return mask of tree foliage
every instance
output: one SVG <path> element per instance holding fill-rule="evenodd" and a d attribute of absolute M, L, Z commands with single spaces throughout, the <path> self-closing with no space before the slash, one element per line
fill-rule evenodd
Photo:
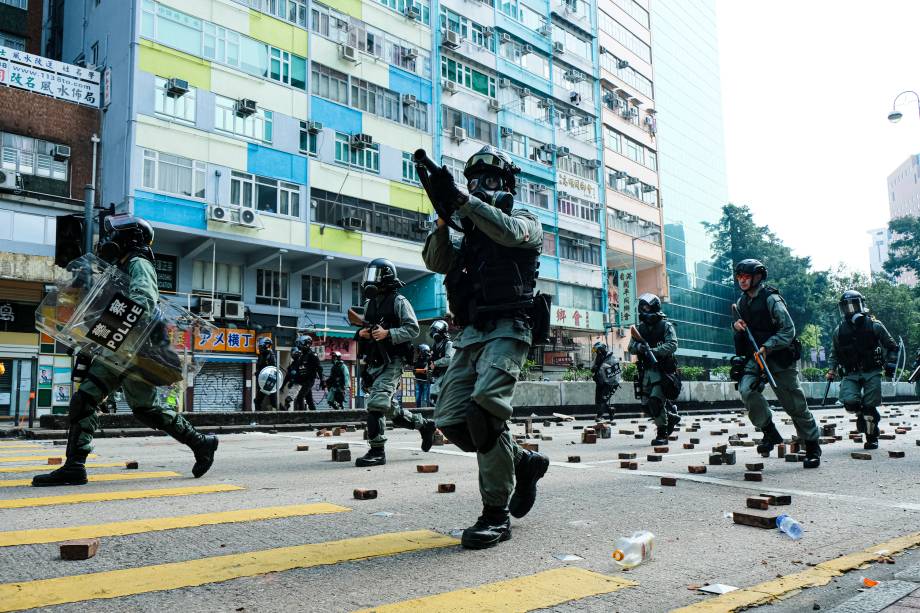
<path fill-rule="evenodd" d="M 888 230 L 892 233 L 893 239 L 889 247 L 889 257 L 884 266 L 886 272 L 892 275 L 896 275 L 908 271 L 913 271 L 920 279 L 920 217 L 907 216 L 890 220 Z"/>

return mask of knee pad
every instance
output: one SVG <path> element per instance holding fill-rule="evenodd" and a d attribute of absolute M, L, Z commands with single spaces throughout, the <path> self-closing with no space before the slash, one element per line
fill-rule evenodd
<path fill-rule="evenodd" d="M 369 411 L 367 419 L 367 428 L 368 440 L 371 440 L 383 434 L 380 427 L 380 423 L 384 418 L 384 414 L 376 411 Z"/>
<path fill-rule="evenodd" d="M 464 452 L 476 452 L 477 449 L 470 436 L 468 426 L 464 423 L 447 426 L 443 426 L 439 427 L 442 433 L 446 436 L 448 440 Z"/>
<path fill-rule="evenodd" d="M 844 407 L 847 412 L 858 413 L 862 413 L 862 406 L 858 403 L 849 402 L 851 403 L 844 403 Z"/>
<path fill-rule="evenodd" d="M 652 417 L 657 417 L 661 414 L 664 409 L 664 406 L 661 400 L 655 397 L 650 397 L 648 401 L 648 408 L 649 412 Z"/>
<path fill-rule="evenodd" d="M 475 402 L 471 401 L 468 405 L 466 416 L 466 422 L 471 440 L 478 451 L 484 453 L 490 451 L 495 445 L 501 433 L 505 428 L 505 422 L 499 419 L 484 409 Z"/>
<path fill-rule="evenodd" d="M 878 411 L 874 408 L 865 408 L 861 416 L 865 424 L 865 432 L 868 437 L 873 436 L 877 436 L 878 432 L 878 425 L 880 418 Z"/>

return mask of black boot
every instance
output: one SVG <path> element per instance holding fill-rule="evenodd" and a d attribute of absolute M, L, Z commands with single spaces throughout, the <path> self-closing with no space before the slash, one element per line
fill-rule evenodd
<path fill-rule="evenodd" d="M 803 465 L 803 467 L 807 469 L 812 468 L 816 468 L 820 466 L 820 458 L 822 454 L 819 442 L 817 440 L 813 441 L 805 441 L 805 459 Z"/>
<path fill-rule="evenodd" d="M 515 475 L 516 481 L 515 488 L 510 501 L 509 508 L 510 514 L 516 518 L 522 518 L 530 511 L 534 504 L 536 496 L 536 484 L 545 475 L 550 462 L 548 457 L 537 452 L 525 451 L 515 468 Z"/>
<path fill-rule="evenodd" d="M 658 426 L 657 429 L 656 438 L 651 441 L 651 446 L 662 446 L 667 445 L 668 441 L 668 426 Z"/>
<path fill-rule="evenodd" d="M 763 438 L 756 448 L 758 453 L 765 457 L 769 456 L 775 445 L 783 442 L 783 438 L 775 426 L 772 421 L 762 428 Z"/>
<path fill-rule="evenodd" d="M 385 448 L 381 447 L 371 447 L 365 455 L 357 459 L 355 463 L 356 467 L 369 467 L 378 466 L 386 464 Z"/>
<path fill-rule="evenodd" d="M 32 484 L 33 487 L 63 486 L 73 485 L 72 486 L 87 484 L 87 474 L 85 468 L 85 464 L 86 454 L 68 457 L 65 463 L 59 468 L 49 473 L 33 477 Z"/>
<path fill-rule="evenodd" d="M 878 423 L 880 419 L 877 409 L 873 408 L 864 408 L 860 417 L 864 419 L 866 440 L 864 447 L 865 450 L 874 450 L 878 449 Z"/>
<path fill-rule="evenodd" d="M 485 549 L 496 545 L 511 538 L 511 532 L 509 512 L 506 508 L 491 506 L 484 506 L 482 514 L 474 525 L 464 530 L 461 539 L 461 546 L 470 549 Z"/>
<path fill-rule="evenodd" d="M 681 422 L 681 418 L 676 409 L 676 406 L 668 402 L 667 413 L 667 435 L 669 436 L 673 433 L 677 426 Z"/>
<path fill-rule="evenodd" d="M 433 420 L 425 420 L 424 424 L 418 429 L 422 439 L 421 448 L 423 452 L 428 452 L 433 445 L 435 433 L 437 429 Z"/>
<path fill-rule="evenodd" d="M 215 452 L 218 447 L 219 441 L 217 437 L 213 435 L 204 435 L 198 434 L 198 440 L 188 446 L 194 451 L 195 463 L 192 470 L 194 478 L 199 478 L 206 474 L 213 464 Z"/>

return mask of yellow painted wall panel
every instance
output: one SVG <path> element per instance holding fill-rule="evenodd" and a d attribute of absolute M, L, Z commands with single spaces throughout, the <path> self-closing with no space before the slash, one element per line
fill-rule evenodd
<path fill-rule="evenodd" d="M 182 0 L 159 0 L 160 3 L 176 10 L 217 24 L 231 30 L 244 34 L 249 34 L 249 10 L 244 6 L 229 0 L 211 0 L 207 1 L 199 0 L 194 1 Z"/>
<path fill-rule="evenodd" d="M 187 127 L 140 115 L 138 119 L 136 130 L 136 141 L 137 145 L 220 165 L 243 171 L 247 170 L 247 148 L 245 143 L 222 137 L 209 134 Z"/>
<path fill-rule="evenodd" d="M 425 49 L 431 49 L 431 30 L 425 26 L 420 26 L 417 21 L 410 20 L 392 10 L 376 5 L 372 2 L 367 2 L 363 8 L 363 20 L 385 31 Z"/>
<path fill-rule="evenodd" d="M 371 259 L 382 257 L 389 259 L 398 264 L 425 267 L 421 256 L 422 244 L 370 234 L 364 234 L 362 255 L 366 258 Z"/>
<path fill-rule="evenodd" d="M 383 204 L 391 204 L 389 199 L 390 195 L 389 181 L 375 177 L 365 173 L 355 172 L 348 169 L 311 160 L 310 173 L 310 186 L 349 196 L 366 199 Z"/>
<path fill-rule="evenodd" d="M 0 345 L 18 345 L 37 346 L 39 343 L 39 335 L 36 333 L 0 332 Z"/>
<path fill-rule="evenodd" d="M 347 232 L 341 229 L 327 226 L 323 228 L 319 225 L 313 224 L 310 227 L 310 247 L 317 249 L 356 256 L 361 256 L 362 252 L 362 234 L 355 232 Z"/>
<path fill-rule="evenodd" d="M 249 30 L 249 35 L 254 38 L 303 57 L 307 57 L 308 41 L 307 31 L 280 20 L 250 9 Z"/>
<path fill-rule="evenodd" d="M 306 223 L 298 221 L 264 215 L 260 215 L 264 228 L 251 228 L 228 223 L 209 221 L 207 230 L 237 237 L 248 237 L 266 241 L 277 244 L 306 247 Z"/>
<path fill-rule="evenodd" d="M 247 98 L 256 100 L 259 106 L 278 113 L 294 116 L 297 109 L 305 109 L 307 96 L 304 92 L 296 90 L 262 79 L 244 74 L 229 68 L 214 65 L 212 71 L 212 91 L 219 95 L 234 99 Z"/>
<path fill-rule="evenodd" d="M 433 211 L 430 202 L 421 188 L 413 187 L 394 182 L 390 182 L 390 204 L 395 207 L 429 214 Z"/>
<path fill-rule="evenodd" d="M 355 63 L 340 59 L 338 44 L 321 37 L 315 37 L 313 42 L 311 59 L 325 65 L 329 66 L 356 77 L 384 87 L 389 87 L 389 65 L 385 62 L 369 55 L 358 52 L 359 61 Z"/>
<path fill-rule="evenodd" d="M 192 86 L 207 90 L 211 90 L 211 62 L 172 49 L 143 39 L 140 41 L 139 62 L 140 70 L 167 78 L 178 77 L 187 80 Z"/>
<path fill-rule="evenodd" d="M 362 131 L 371 135 L 375 141 L 407 152 L 411 152 L 423 147 L 426 151 L 433 151 L 431 136 L 422 132 L 404 126 L 395 122 L 375 116 L 365 112 L 362 119 Z"/>
<path fill-rule="evenodd" d="M 361 0 L 329 0 L 324 3 L 335 9 L 362 20 L 363 8 Z"/>

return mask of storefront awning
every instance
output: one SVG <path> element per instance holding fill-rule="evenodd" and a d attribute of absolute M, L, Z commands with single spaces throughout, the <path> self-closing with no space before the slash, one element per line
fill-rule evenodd
<path fill-rule="evenodd" d="M 318 338 L 326 337 L 337 338 L 347 338 L 349 339 L 354 338 L 356 330 L 352 329 L 320 328 L 317 328 L 311 331 L 314 336 Z"/>
<path fill-rule="evenodd" d="M 194 355 L 196 359 L 207 362 L 226 362 L 247 363 L 256 361 L 256 355 L 234 355 L 220 354 L 198 353 Z"/>

